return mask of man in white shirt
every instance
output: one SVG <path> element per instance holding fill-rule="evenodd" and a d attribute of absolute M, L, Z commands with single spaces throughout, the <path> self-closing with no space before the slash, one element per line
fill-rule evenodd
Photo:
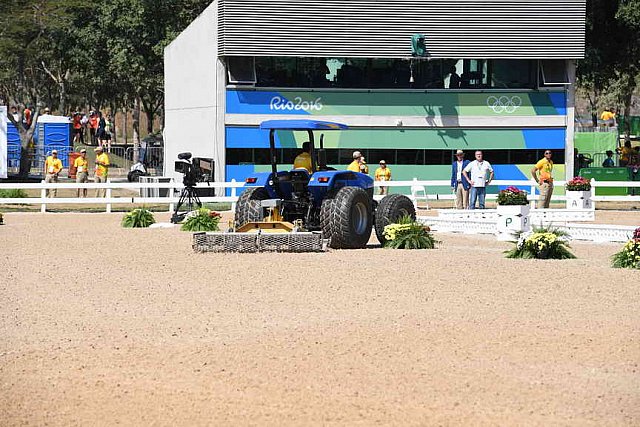
<path fill-rule="evenodd" d="M 475 151 L 475 160 L 468 165 L 463 171 L 463 175 L 471 183 L 469 209 L 476 209 L 476 201 L 478 201 L 479 209 L 485 209 L 486 186 L 494 179 L 494 172 L 490 163 L 483 160 L 483 155 L 482 151 Z"/>

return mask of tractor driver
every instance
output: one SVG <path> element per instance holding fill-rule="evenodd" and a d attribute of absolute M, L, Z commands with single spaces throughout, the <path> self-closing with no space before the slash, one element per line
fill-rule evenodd
<path fill-rule="evenodd" d="M 293 166 L 294 169 L 306 169 L 309 174 L 313 174 L 312 161 L 310 151 L 310 142 L 308 141 L 302 144 L 302 152 L 295 158 Z"/>

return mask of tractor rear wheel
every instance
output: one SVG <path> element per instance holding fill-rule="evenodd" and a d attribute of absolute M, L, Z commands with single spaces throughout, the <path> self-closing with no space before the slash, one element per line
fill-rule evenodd
<path fill-rule="evenodd" d="M 356 249 L 366 247 L 370 237 L 373 224 L 372 199 L 366 191 L 357 187 L 344 187 L 335 192 L 330 192 L 322 203 L 320 217 L 324 237 L 329 240 L 329 247 L 337 249 Z"/>
<path fill-rule="evenodd" d="M 236 206 L 235 221 L 236 227 L 240 227 L 249 222 L 258 222 L 264 220 L 264 210 L 261 206 L 260 201 L 269 199 L 268 191 L 261 187 L 255 187 L 244 190 L 238 199 Z"/>
<path fill-rule="evenodd" d="M 384 227 L 395 222 L 400 218 L 404 216 L 409 216 L 415 220 L 416 216 L 415 208 L 413 203 L 407 196 L 399 194 L 392 194 L 383 198 L 378 205 L 375 215 L 375 227 L 376 235 L 380 243 L 384 245 L 386 241 L 384 234 Z"/>

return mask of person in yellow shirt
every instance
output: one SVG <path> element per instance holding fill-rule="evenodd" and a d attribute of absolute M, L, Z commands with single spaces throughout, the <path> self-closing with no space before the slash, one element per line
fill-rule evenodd
<path fill-rule="evenodd" d="M 542 208 L 549 208 L 551 198 L 553 191 L 553 168 L 552 153 L 549 149 L 544 152 L 544 158 L 537 162 L 531 172 L 533 178 L 539 185 L 540 196 Z"/>
<path fill-rule="evenodd" d="M 52 156 L 48 156 L 45 162 L 45 183 L 57 183 L 58 181 L 59 174 L 63 168 L 62 162 L 58 157 L 58 150 L 52 150 L 51 155 Z M 57 188 L 52 190 L 46 190 L 47 198 L 51 195 L 56 198 L 57 194 Z"/>
<path fill-rule="evenodd" d="M 624 145 L 622 148 L 618 148 L 617 151 L 619 151 L 620 155 L 619 162 L 621 167 L 626 167 L 630 162 L 631 158 L 634 153 L 630 140 L 626 139 Z"/>
<path fill-rule="evenodd" d="M 351 164 L 347 167 L 347 170 L 355 172 L 359 172 L 361 171 L 360 167 L 362 155 L 360 151 L 355 151 L 353 154 L 353 159 L 354 159 Z"/>
<path fill-rule="evenodd" d="M 310 175 L 313 173 L 312 163 L 310 151 L 310 142 L 303 142 L 302 148 L 302 152 L 294 159 L 293 169 L 306 169 Z"/>
<path fill-rule="evenodd" d="M 74 162 L 74 166 L 76 169 L 76 183 L 88 183 L 88 175 L 89 163 L 86 157 L 87 153 L 86 149 L 82 149 L 80 152 L 80 157 L 76 158 Z M 89 191 L 86 188 L 82 189 L 77 189 L 77 197 L 80 197 L 81 192 L 86 199 L 87 196 L 87 191 Z"/>
<path fill-rule="evenodd" d="M 94 183 L 106 183 L 108 176 L 108 171 L 110 164 L 109 158 L 107 154 L 103 152 L 103 148 L 99 146 L 94 150 L 96 154 Z M 96 197 L 106 197 L 106 189 L 96 189 Z"/>
<path fill-rule="evenodd" d="M 605 126 L 614 126 L 615 124 L 615 120 L 616 116 L 612 109 L 610 108 L 605 108 L 600 117 L 602 121 L 606 122 L 605 123 Z"/>
<path fill-rule="evenodd" d="M 383 182 L 391 180 L 391 171 L 387 166 L 385 160 L 380 160 L 379 165 L 381 166 L 375 170 L 374 178 L 375 176 L 375 181 L 379 181 Z M 380 195 L 386 195 L 388 192 L 388 187 L 384 187 L 380 187 Z"/>

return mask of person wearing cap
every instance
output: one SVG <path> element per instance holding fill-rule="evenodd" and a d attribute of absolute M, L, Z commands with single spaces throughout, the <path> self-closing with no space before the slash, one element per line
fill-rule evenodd
<path fill-rule="evenodd" d="M 104 152 L 102 147 L 98 146 L 94 151 L 96 152 L 95 169 L 94 183 L 107 183 L 108 171 L 110 165 L 110 161 L 108 155 Z M 96 190 L 96 197 L 106 197 L 106 190 L 100 188 Z"/>
<path fill-rule="evenodd" d="M 61 160 L 58 157 L 58 150 L 52 150 L 51 155 L 46 158 L 45 165 L 45 183 L 57 183 L 59 174 L 63 167 Z M 55 198 L 57 195 L 57 188 L 52 190 L 47 190 L 46 194 L 48 198 L 51 194 Z"/>
<path fill-rule="evenodd" d="M 470 161 L 464 159 L 465 153 L 461 150 L 457 150 L 455 154 L 455 159 L 452 164 L 451 186 L 456 198 L 455 203 L 456 209 L 469 209 L 469 190 L 471 186 L 469 182 L 463 173 L 464 169 L 469 165 Z"/>
<path fill-rule="evenodd" d="M 354 151 L 353 156 L 353 160 L 346 169 L 353 172 L 360 172 L 360 166 L 362 155 L 360 151 Z"/>
<path fill-rule="evenodd" d="M 374 177 L 375 181 L 385 182 L 391 180 L 391 172 L 387 165 L 385 160 L 380 160 L 379 164 L 380 166 L 375 170 Z M 380 187 L 380 195 L 387 195 L 388 191 L 388 187 L 384 187 Z"/>
<path fill-rule="evenodd" d="M 80 157 L 76 158 L 74 162 L 74 166 L 76 169 L 76 183 L 88 183 L 88 175 L 89 163 L 87 159 L 87 153 L 86 149 L 80 149 Z M 82 189 L 77 189 L 77 197 L 81 197 L 81 193 L 83 194 L 82 197 L 87 197 L 87 191 L 89 191 L 86 188 Z"/>
<path fill-rule="evenodd" d="M 551 199 L 553 192 L 553 167 L 552 154 L 551 150 L 545 150 L 544 154 L 544 158 L 537 162 L 531 171 L 532 177 L 539 185 L 539 189 L 541 204 L 541 208 L 549 208 Z M 539 176 L 537 175 L 539 170 Z"/>

